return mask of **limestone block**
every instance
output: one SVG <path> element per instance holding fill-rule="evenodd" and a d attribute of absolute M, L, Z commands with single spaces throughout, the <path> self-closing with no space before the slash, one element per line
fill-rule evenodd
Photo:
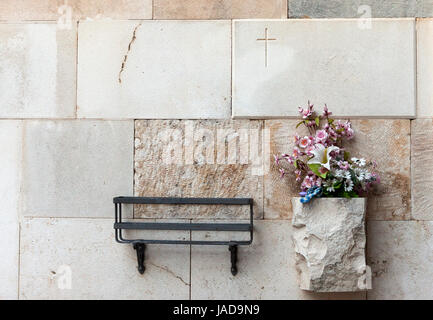
<path fill-rule="evenodd" d="M 86 0 L 39 0 L 35 1 L 23 0 L 2 0 L 0 3 L 0 20 L 18 21 L 23 20 L 56 20 L 64 21 L 67 19 L 99 19 L 103 18 L 120 19 L 152 19 L 152 0 L 94 0 L 90 1 Z"/>
<path fill-rule="evenodd" d="M 333 108 L 334 115 L 344 117 L 415 118 L 415 51 L 415 19 L 377 19 L 372 22 L 371 28 L 365 28 L 358 19 L 318 20 L 289 20 L 234 20 L 233 25 L 233 116 L 240 118 L 245 117 L 252 118 L 298 117 L 297 107 L 305 105 L 308 100 L 321 105 L 326 103 Z"/>
<path fill-rule="evenodd" d="M 165 119 L 228 118 L 230 114 L 231 96 L 231 38 L 229 21 L 117 21 L 83 22 L 79 24 L 78 81 L 78 118 L 126 118 Z"/>
<path fill-rule="evenodd" d="M 365 220 L 366 198 L 347 199 L 337 198 L 327 198 L 313 199 L 309 204 L 302 204 L 299 197 L 294 197 L 292 201 L 294 212 L 292 223 L 293 227 L 293 241 L 296 254 L 296 267 L 299 273 L 299 285 L 301 289 L 317 292 L 349 292 L 366 290 L 371 288 L 371 275 L 367 269 L 365 255 L 366 242 L 365 227 Z"/>
<path fill-rule="evenodd" d="M 135 122 L 135 170 L 134 183 L 136 196 L 208 197 L 230 198 L 235 197 L 251 197 L 255 200 L 254 210 L 256 219 L 263 216 L 263 178 L 261 174 L 262 164 L 256 161 L 261 159 L 262 145 L 260 138 L 262 134 L 262 121 L 237 120 L 233 121 L 217 120 L 184 121 L 180 120 L 140 120 Z M 249 206 L 229 206 L 223 205 L 207 206 L 136 205 L 134 217 L 149 218 L 177 218 L 240 219 L 249 217 Z"/>
<path fill-rule="evenodd" d="M 22 186 L 22 210 L 24 216 L 41 217 L 114 217 L 114 206 L 112 202 L 113 197 L 121 195 L 133 195 L 133 121 L 68 120 L 53 121 L 49 120 L 31 120 L 24 123 L 23 173 Z M 132 217 L 132 206 L 125 206 L 125 217 Z"/>
<path fill-rule="evenodd" d="M 55 23 L 0 23 L 0 102 L 1 106 L 0 113 L 0 118 L 69 118 L 75 116 L 76 96 L 76 43 L 77 32 L 75 23 L 70 29 L 60 30 Z"/>
<path fill-rule="evenodd" d="M 0 233 L 2 237 L 0 244 L 0 255 L 1 259 L 0 268 L 0 300 L 11 299 L 18 299 L 18 279 L 19 247 L 19 201 L 20 179 L 22 136 L 22 122 L 13 120 L 0 120 L 0 150 L 1 154 L 0 159 L 0 201 L 2 205 L 0 207 Z"/>
<path fill-rule="evenodd" d="M 184 0 L 180 1 L 162 0 L 154 0 L 154 19 L 222 19 L 245 18 L 287 18 L 287 0 L 199 0 Z"/>
<path fill-rule="evenodd" d="M 367 18 L 371 17 L 378 18 L 418 17 L 433 16 L 433 0 L 395 0 L 391 1 L 377 0 L 335 0 L 331 1 L 327 0 L 288 0 L 289 14 L 289 18 Z"/>
<path fill-rule="evenodd" d="M 433 201 L 432 197 L 433 191 L 433 119 L 416 119 L 411 122 L 412 135 L 411 136 L 412 141 L 411 150 L 411 167 L 412 206 L 412 219 L 421 220 L 433 220 Z"/>
<path fill-rule="evenodd" d="M 80 219 L 26 218 L 23 223 L 22 230 L 20 268 L 20 299 L 173 299 L 188 300 L 190 287 L 189 272 L 190 250 L 189 246 L 175 245 L 147 245 L 145 253 L 145 271 L 143 275 L 138 272 L 136 253 L 131 245 L 116 243 L 114 238 L 113 219 Z M 137 238 L 189 240 L 190 235 L 189 231 L 173 231 L 169 234 L 164 231 L 130 231 L 138 234 L 125 234 L 126 238 L 139 237 Z"/>
<path fill-rule="evenodd" d="M 304 291 L 297 287 L 297 273 L 294 265 L 295 257 L 291 239 L 292 229 L 288 220 L 255 220 L 254 225 L 254 239 L 252 245 L 238 247 L 238 272 L 236 276 L 232 276 L 231 272 L 230 253 L 227 246 L 192 246 L 191 259 L 191 296 L 192 300 L 201 299 L 260 299 L 321 299 L 365 299 L 365 292 L 327 293 L 320 293 Z M 192 240 L 244 240 L 249 239 L 249 233 L 229 232 L 212 232 L 192 231 Z"/>
<path fill-rule="evenodd" d="M 433 299 L 433 274 L 432 270 L 433 258 L 432 246 L 433 240 L 433 221 L 369 221 L 367 229 L 368 233 L 368 263 L 370 267 L 371 265 L 373 290 L 367 292 L 367 299 L 388 300 L 403 300 L 424 299 L 429 300 Z"/>
<path fill-rule="evenodd" d="M 433 19 L 418 19 L 417 22 L 417 118 L 429 118 L 433 117 L 433 63 L 431 57 L 433 53 Z"/>

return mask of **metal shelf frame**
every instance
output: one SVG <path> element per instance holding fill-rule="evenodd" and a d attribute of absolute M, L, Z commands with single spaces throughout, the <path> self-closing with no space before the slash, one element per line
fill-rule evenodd
<path fill-rule="evenodd" d="M 115 206 L 115 221 L 114 225 L 115 233 L 115 238 L 118 243 L 128 244 L 132 244 L 137 253 L 138 266 L 138 270 L 142 275 L 145 271 L 144 262 L 146 244 L 160 244 L 203 245 L 227 245 L 231 254 L 231 274 L 237 275 L 237 250 L 239 245 L 250 245 L 253 240 L 253 198 L 186 198 L 164 197 L 130 197 L 120 196 L 112 199 Z M 148 222 L 122 222 L 122 204 L 150 204 L 173 205 L 249 205 L 250 209 L 250 216 L 249 223 L 170 223 Z M 219 231 L 250 232 L 250 240 L 213 241 L 183 240 L 164 240 L 142 239 L 125 239 L 122 234 L 122 230 L 175 230 L 198 231 Z"/>

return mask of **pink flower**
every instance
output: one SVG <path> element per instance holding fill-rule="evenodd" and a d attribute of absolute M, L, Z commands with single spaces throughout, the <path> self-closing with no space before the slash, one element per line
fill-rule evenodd
<path fill-rule="evenodd" d="M 293 151 L 293 155 L 294 159 L 297 159 L 301 154 L 301 153 L 298 147 L 294 147 Z"/>
<path fill-rule="evenodd" d="M 313 152 L 311 152 L 315 149 L 314 145 L 311 145 L 307 147 L 306 150 L 305 149 L 307 155 L 309 156 L 313 156 Z"/>
<path fill-rule="evenodd" d="M 295 133 L 294 140 L 295 145 L 298 145 L 299 143 L 300 137 L 297 133 L 296 135 Z"/>
<path fill-rule="evenodd" d="M 328 137 L 328 135 L 325 130 L 318 130 L 316 133 L 316 141 L 321 142 L 325 142 Z"/>
<path fill-rule="evenodd" d="M 285 174 L 285 173 L 284 169 L 280 168 L 279 170 L 280 174 L 280 178 L 283 178 Z"/>
<path fill-rule="evenodd" d="M 278 167 L 279 163 L 280 158 L 276 155 L 274 155 L 274 160 L 276 165 L 277 165 Z"/>
<path fill-rule="evenodd" d="M 332 115 L 332 112 L 329 111 L 327 106 L 326 103 L 323 111 L 323 116 L 327 118 L 331 115 Z"/>
<path fill-rule="evenodd" d="M 346 161 L 338 161 L 337 163 L 340 168 L 341 169 L 345 170 L 349 169 L 349 163 Z"/>
<path fill-rule="evenodd" d="M 322 166 L 322 168 L 321 166 L 318 170 L 320 174 L 326 174 L 328 171 L 328 169 Z"/>
<path fill-rule="evenodd" d="M 301 139 L 300 140 L 299 145 L 301 148 L 305 148 L 308 147 L 311 141 L 310 141 L 309 137 L 306 136 Z"/>
<path fill-rule="evenodd" d="M 299 113 L 302 115 L 304 119 L 306 119 L 313 114 L 313 105 L 310 105 L 310 103 L 308 100 L 308 107 L 305 109 L 304 109 L 300 107 L 298 109 Z"/>

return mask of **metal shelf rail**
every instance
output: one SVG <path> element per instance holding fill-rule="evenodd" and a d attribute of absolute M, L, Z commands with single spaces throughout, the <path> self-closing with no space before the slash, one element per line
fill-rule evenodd
<path fill-rule="evenodd" d="M 231 254 L 231 274 L 237 275 L 237 251 L 238 245 L 250 245 L 253 240 L 253 199 L 249 198 L 184 198 L 162 197 L 128 197 L 120 196 L 113 199 L 115 207 L 115 221 L 114 225 L 115 233 L 115 238 L 118 243 L 132 244 L 137 254 L 138 266 L 138 270 L 142 275 L 145 270 L 144 262 L 145 250 L 146 244 L 171 244 L 194 245 L 227 245 Z M 122 222 L 122 204 L 154 204 L 177 205 L 250 205 L 250 216 L 249 223 L 168 223 L 146 222 Z M 123 238 L 122 234 L 122 230 L 177 230 L 200 231 L 221 231 L 250 232 L 250 240 L 213 241 L 173 240 L 130 239 Z"/>

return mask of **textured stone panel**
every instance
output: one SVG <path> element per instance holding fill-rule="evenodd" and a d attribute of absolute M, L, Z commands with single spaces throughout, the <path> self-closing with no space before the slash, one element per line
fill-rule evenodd
<path fill-rule="evenodd" d="M 76 39 L 77 35 L 76 24 L 71 25 L 71 29 L 65 30 L 58 29 L 56 23 L 26 23 L 14 24 L 0 23 L 0 102 L 1 106 L 0 117 L 5 118 L 41 118 L 45 117 L 58 118 L 73 117 L 75 113 L 76 99 Z"/>
<path fill-rule="evenodd" d="M 141 276 L 137 270 L 136 251 L 129 245 L 116 243 L 114 239 L 113 219 L 58 219 L 38 218 L 36 219 L 25 219 L 22 229 L 20 275 L 20 299 L 189 299 L 189 246 L 147 245 L 145 255 L 145 273 Z M 141 231 L 141 237 L 154 239 L 161 238 L 189 240 L 189 232 L 181 231 L 173 231 L 168 237 L 167 232 L 155 231 Z M 70 288 L 68 290 L 68 273 L 71 277 Z M 138 235 L 129 234 L 131 238 Z"/>
<path fill-rule="evenodd" d="M 182 0 L 178 1 L 166 0 L 154 0 L 154 19 L 222 19 L 245 18 L 287 18 L 287 0 L 199 0 Z"/>
<path fill-rule="evenodd" d="M 152 0 L 94 0 L 90 1 L 86 0 L 70 0 L 66 1 L 60 0 L 2 0 L 0 3 L 0 20 L 18 21 L 23 20 L 58 20 L 63 18 L 81 19 L 85 19 L 89 18 L 94 19 L 101 18 L 124 19 L 152 19 Z"/>
<path fill-rule="evenodd" d="M 230 74 L 231 62 L 230 21 L 106 21 L 104 22 L 84 22 L 79 24 L 78 83 L 78 116 L 86 118 L 161 118 L 165 119 L 194 118 L 227 118 L 230 114 L 231 78 Z"/>
<path fill-rule="evenodd" d="M 433 63 L 432 59 L 433 51 L 433 19 L 418 19 L 417 22 L 417 118 L 428 117 L 433 117 Z"/>
<path fill-rule="evenodd" d="M 294 210 L 294 215 L 292 220 L 293 232 L 293 239 L 296 256 L 296 267 L 299 274 L 299 285 L 301 289 L 317 292 L 349 292 L 364 291 L 371 288 L 371 274 L 367 272 L 365 253 L 366 243 L 365 226 L 366 198 L 348 199 L 317 199 L 307 204 L 301 204 L 300 198 L 296 197 L 291 199 Z"/>
<path fill-rule="evenodd" d="M 433 253 L 431 249 L 433 241 L 433 225 L 431 221 L 408 221 L 404 222 L 388 221 L 369 221 L 367 230 L 368 236 L 367 242 L 368 244 L 368 263 L 371 267 L 373 279 L 372 285 L 374 289 L 367 293 L 367 299 L 397 299 L 401 300 L 422 299 L 433 299 L 433 276 L 431 266 L 433 262 Z"/>
<path fill-rule="evenodd" d="M 297 276 L 294 264 L 294 253 L 291 240 L 292 228 L 289 220 L 281 221 L 259 220 L 254 223 L 254 240 L 252 246 L 239 246 L 238 251 L 238 275 L 232 276 L 231 272 L 230 253 L 227 247 L 211 246 L 192 246 L 191 265 L 191 299 L 198 299 L 284 299 L 329 299 L 334 298 L 357 299 L 365 299 L 365 293 L 338 294 L 316 293 L 304 291 L 297 287 Z M 215 240 L 246 239 L 242 235 L 222 232 L 206 232 L 192 231 L 192 240 Z"/>
<path fill-rule="evenodd" d="M 433 15 L 433 0 L 395 0 L 391 1 L 383 0 L 335 0 L 331 1 L 327 0 L 289 0 L 289 18 L 346 18 L 369 17 L 382 18 L 405 17 L 424 17 Z"/>
<path fill-rule="evenodd" d="M 0 211 L 0 233 L 2 237 L 0 244 L 0 255 L 1 259 L 0 268 L 0 300 L 11 299 L 17 299 L 18 295 L 18 265 L 19 243 L 19 223 L 18 212 L 19 208 L 20 168 L 22 141 L 22 121 L 0 120 L 0 150 L 1 154 L 0 161 L 0 200 L 1 204 Z"/>
<path fill-rule="evenodd" d="M 135 122 L 135 196 L 206 197 L 220 197 L 224 198 L 239 197 L 252 197 L 255 203 L 254 207 L 255 217 L 260 218 L 263 214 L 263 177 L 255 172 L 257 160 L 261 157 L 261 146 L 254 155 L 254 147 L 258 145 L 254 139 L 262 133 L 262 122 L 245 120 L 209 120 L 193 121 L 171 120 L 140 120 Z M 227 219 L 246 218 L 249 214 L 249 206 L 187 206 L 147 205 L 135 207 L 135 217 L 152 218 L 206 218 Z M 254 161 L 250 160 L 249 153 L 252 154 Z"/>
<path fill-rule="evenodd" d="M 411 122 L 412 145 L 411 146 L 411 168 L 412 177 L 411 181 L 412 185 L 412 219 L 421 220 L 433 220 L 433 201 L 432 197 L 433 191 L 433 119 L 418 119 Z"/>
<path fill-rule="evenodd" d="M 113 217 L 114 213 L 112 197 L 122 195 L 132 195 L 133 189 L 133 121 L 60 120 L 60 121 L 33 120 L 25 122 L 24 135 L 25 142 L 23 160 L 22 201 L 22 208 L 24 216 L 61 217 Z M 125 212 L 126 216 L 133 214 L 131 208 Z"/>
<path fill-rule="evenodd" d="M 368 199 L 367 212 L 368 219 L 383 220 L 410 220 L 410 200 L 411 196 L 410 185 L 410 120 L 370 120 L 353 120 L 352 125 L 355 132 L 355 139 L 346 142 L 345 146 L 352 156 L 376 161 L 378 165 L 378 171 L 381 178 L 381 184 L 374 188 Z M 295 181 L 294 173 L 290 171 L 283 180 L 272 161 L 270 171 L 264 178 L 264 209 L 265 219 L 291 218 L 292 214 L 291 198 L 299 193 L 299 186 Z M 307 134 L 304 127 L 295 128 L 298 121 L 287 119 L 283 120 L 265 120 L 265 129 L 270 129 L 270 153 L 272 158 L 274 154 L 290 152 L 294 146 L 293 137 L 296 132 L 301 135 Z"/>
<path fill-rule="evenodd" d="M 329 20 L 290 20 L 234 21 L 233 60 L 233 116 L 266 118 L 279 117 L 297 117 L 297 107 L 306 104 L 307 100 L 313 101 L 317 104 L 327 103 L 333 107 L 334 115 L 348 117 L 415 118 L 415 19 L 381 19 L 373 21 L 371 29 L 363 29 L 359 24 L 359 19 Z"/>

